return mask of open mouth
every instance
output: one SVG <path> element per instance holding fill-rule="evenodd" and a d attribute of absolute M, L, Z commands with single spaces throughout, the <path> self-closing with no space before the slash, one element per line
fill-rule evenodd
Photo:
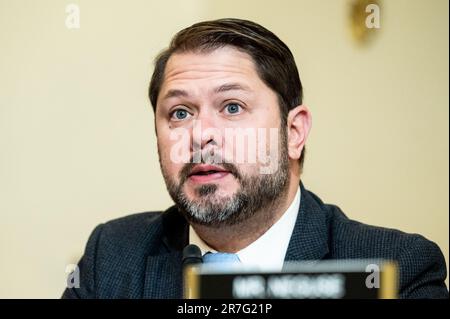
<path fill-rule="evenodd" d="M 218 172 L 219 171 L 211 170 L 209 171 L 203 171 L 193 174 L 191 174 L 191 176 L 194 175 L 208 175 L 213 174 Z"/>
<path fill-rule="evenodd" d="M 226 176 L 231 173 L 230 172 L 220 167 L 211 165 L 198 165 L 194 167 L 189 175 L 189 179 L 194 182 L 199 183 L 210 182 L 214 180 L 218 180 Z"/>

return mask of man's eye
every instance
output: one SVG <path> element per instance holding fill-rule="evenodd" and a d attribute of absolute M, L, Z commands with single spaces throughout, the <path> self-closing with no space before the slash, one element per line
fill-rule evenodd
<path fill-rule="evenodd" d="M 233 103 L 229 103 L 231 104 L 226 105 L 225 109 L 227 113 L 232 114 L 236 114 L 241 112 L 241 106 L 239 104 Z"/>
<path fill-rule="evenodd" d="M 190 115 L 189 112 L 183 109 L 178 109 L 173 112 L 172 113 L 171 118 L 175 120 L 183 120 L 187 118 Z"/>

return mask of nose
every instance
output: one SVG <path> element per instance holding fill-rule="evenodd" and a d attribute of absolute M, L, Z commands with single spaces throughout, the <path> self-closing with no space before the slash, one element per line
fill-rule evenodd
<path fill-rule="evenodd" d="M 222 131 L 223 129 L 219 119 L 212 112 L 204 111 L 199 113 L 196 119 L 194 120 L 192 136 L 192 142 L 193 152 L 199 151 L 203 151 L 211 148 L 216 149 L 220 149 L 223 144 L 223 136 Z"/>

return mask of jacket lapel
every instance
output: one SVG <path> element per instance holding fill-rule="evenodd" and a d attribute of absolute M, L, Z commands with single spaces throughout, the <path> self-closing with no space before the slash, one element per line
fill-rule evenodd
<path fill-rule="evenodd" d="M 325 212 L 322 207 L 322 202 L 316 196 L 305 189 L 302 183 L 300 183 L 301 193 L 301 199 L 299 211 L 296 222 L 286 255 L 285 261 L 294 261 L 317 260 L 323 259 L 329 251 L 328 246 L 328 225 Z"/>
<path fill-rule="evenodd" d="M 182 250 L 188 243 L 188 225 L 184 218 L 179 213 L 177 209 L 173 206 L 163 213 L 161 225 L 162 233 L 162 243 L 158 241 L 153 250 L 147 258 L 145 277 L 145 282 L 143 296 L 145 298 L 183 298 L 182 257 Z"/>

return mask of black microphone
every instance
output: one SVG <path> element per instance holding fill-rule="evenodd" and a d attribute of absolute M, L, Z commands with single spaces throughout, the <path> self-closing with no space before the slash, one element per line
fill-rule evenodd
<path fill-rule="evenodd" d="M 190 244 L 183 249 L 182 260 L 183 268 L 185 268 L 188 266 L 202 263 L 203 261 L 202 254 L 200 249 L 197 245 Z"/>
<path fill-rule="evenodd" d="M 190 244 L 183 249 L 182 256 L 183 273 L 184 289 L 184 298 L 192 299 L 196 297 L 196 283 L 195 276 L 196 278 L 195 270 L 195 266 L 203 262 L 202 254 L 200 249 L 197 245 Z"/>

